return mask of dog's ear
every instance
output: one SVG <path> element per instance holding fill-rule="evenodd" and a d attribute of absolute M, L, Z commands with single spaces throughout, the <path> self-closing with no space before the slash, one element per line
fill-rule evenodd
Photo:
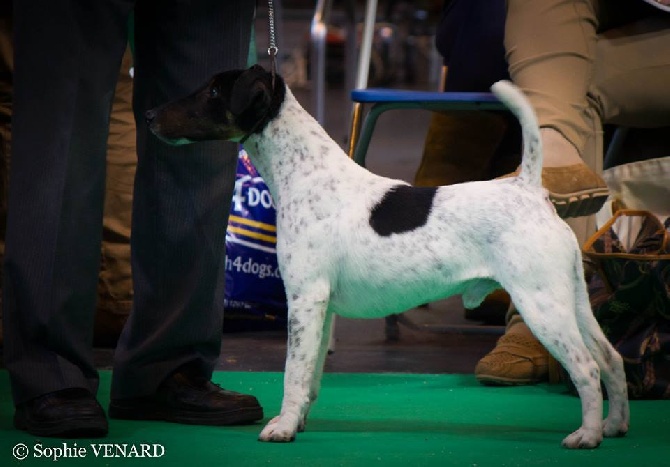
<path fill-rule="evenodd" d="M 266 112 L 271 103 L 272 95 L 271 84 L 268 73 L 261 66 L 255 65 L 243 72 L 233 85 L 231 96 L 230 108 L 233 115 L 240 116 L 244 113 L 251 111 L 249 117 L 257 119 Z"/>

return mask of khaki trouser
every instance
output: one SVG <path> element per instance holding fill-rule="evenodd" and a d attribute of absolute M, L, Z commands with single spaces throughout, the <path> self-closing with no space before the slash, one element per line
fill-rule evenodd
<path fill-rule="evenodd" d="M 101 269 L 99 279 L 95 337 L 97 344 L 108 345 L 114 344 L 130 311 L 132 302 L 132 281 L 130 263 L 130 230 L 133 186 L 136 164 L 135 137 L 135 126 L 132 108 L 132 80 L 128 73 L 132 60 L 129 49 L 124 56 L 115 94 L 111 118 L 107 157 L 106 192 L 104 211 Z M 0 8 L 0 261 L 4 256 L 4 245 L 7 202 L 7 186 L 10 164 L 12 77 L 11 11 L 9 2 Z M 2 327 L 2 312 L 0 308 L 0 332 Z"/>
<path fill-rule="evenodd" d="M 98 290 L 98 302 L 95 326 L 95 339 L 98 344 L 114 344 L 131 309 L 133 293 L 130 259 L 130 240 L 133 188 L 136 166 L 136 139 L 135 124 L 132 107 L 132 79 L 129 74 L 132 61 L 130 50 L 126 50 L 115 92 L 110 123 L 107 158 L 106 189 L 104 208 L 101 265 Z"/>
<path fill-rule="evenodd" d="M 528 96 L 538 116 L 540 126 L 554 128 L 564 135 L 577 149 L 585 162 L 596 171 L 601 171 L 603 158 L 602 123 L 639 127 L 656 127 L 670 125 L 670 14 L 660 12 L 638 0 L 508 0 L 505 42 L 510 74 L 513 80 Z M 594 231 L 593 217 L 569 221 L 581 241 Z"/>

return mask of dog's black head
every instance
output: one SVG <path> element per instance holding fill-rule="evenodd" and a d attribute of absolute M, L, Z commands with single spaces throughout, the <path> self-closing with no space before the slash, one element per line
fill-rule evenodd
<path fill-rule="evenodd" d="M 275 76 L 274 88 L 272 82 L 272 74 L 256 64 L 247 70 L 232 70 L 215 75 L 208 83 L 187 97 L 168 103 L 146 112 L 146 118 L 149 129 L 161 139 L 171 144 L 185 144 L 197 141 L 214 140 L 223 140 L 240 141 L 251 133 L 260 132 L 270 120 L 276 116 L 283 101 L 286 87 L 279 76 Z"/>

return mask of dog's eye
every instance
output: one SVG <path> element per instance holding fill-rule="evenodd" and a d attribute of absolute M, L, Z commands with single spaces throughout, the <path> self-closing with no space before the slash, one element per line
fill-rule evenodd
<path fill-rule="evenodd" d="M 217 98 L 219 95 L 219 91 L 217 87 L 212 87 L 210 90 L 209 97 L 212 98 Z"/>

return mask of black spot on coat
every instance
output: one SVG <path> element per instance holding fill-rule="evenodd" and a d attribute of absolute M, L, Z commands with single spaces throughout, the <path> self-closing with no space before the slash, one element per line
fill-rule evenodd
<path fill-rule="evenodd" d="M 411 231 L 426 224 L 432 208 L 437 188 L 431 187 L 417 187 L 398 185 L 389 190 L 372 210 L 369 222 L 374 231 L 381 236 L 389 236 L 394 233 L 402 233 Z"/>

